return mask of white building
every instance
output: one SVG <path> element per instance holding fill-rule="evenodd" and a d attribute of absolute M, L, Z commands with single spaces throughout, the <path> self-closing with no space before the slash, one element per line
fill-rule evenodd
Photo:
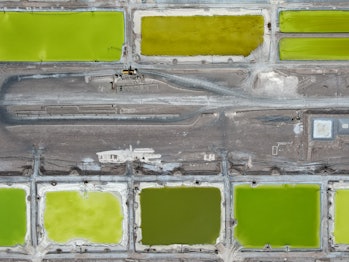
<path fill-rule="evenodd" d="M 130 145 L 130 149 L 122 150 L 114 150 L 99 152 L 97 152 L 98 158 L 100 163 L 114 163 L 119 164 L 124 163 L 128 161 L 138 161 L 150 164 L 160 165 L 161 163 L 161 154 L 157 154 L 153 153 L 156 152 L 151 148 L 135 148 L 134 151 Z"/>

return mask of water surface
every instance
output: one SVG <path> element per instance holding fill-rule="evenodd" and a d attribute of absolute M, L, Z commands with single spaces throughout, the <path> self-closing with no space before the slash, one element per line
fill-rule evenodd
<path fill-rule="evenodd" d="M 291 10 L 287 11 L 281 11 L 279 15 L 280 30 L 281 32 L 296 33 L 334 33 L 349 32 L 349 11 L 329 10 L 304 10 L 300 11 Z"/>
<path fill-rule="evenodd" d="M 280 40 L 279 46 L 279 50 L 280 60 L 349 60 L 349 38 L 284 38 Z"/>
<path fill-rule="evenodd" d="M 243 247 L 250 248 L 262 248 L 269 244 L 273 248 L 279 248 L 287 246 L 294 248 L 318 248 L 320 244 L 320 185 L 293 184 L 277 185 L 261 185 L 254 187 L 245 184 L 234 186 L 234 212 L 237 223 L 234 229 L 234 236 Z"/>
<path fill-rule="evenodd" d="M 349 244 L 349 190 L 347 189 L 340 189 L 335 191 L 335 208 L 334 233 L 334 237 L 335 243 L 340 244 Z"/>
<path fill-rule="evenodd" d="M 122 12 L 112 12 L 93 11 L 89 12 L 0 12 L 0 61 L 30 61 L 34 62 L 47 61 L 114 61 L 120 59 L 122 47 L 124 40 L 124 21 Z"/>
<path fill-rule="evenodd" d="M 240 16 L 151 16 L 142 18 L 141 32 L 142 36 L 141 43 L 141 51 L 142 55 L 177 56 L 217 55 L 238 55 L 247 56 L 263 42 L 264 26 L 264 18 L 260 15 L 244 15 Z"/>
<path fill-rule="evenodd" d="M 167 187 L 163 188 L 147 188 L 142 190 L 140 194 L 141 214 L 142 244 L 149 245 L 190 244 L 188 245 L 199 244 L 215 244 L 220 232 L 221 214 L 221 194 L 219 189 L 214 187 Z"/>
<path fill-rule="evenodd" d="M 10 246 L 21 245 L 25 244 L 26 226 L 26 194 L 25 190 L 17 188 L 1 188 L 0 191 L 0 246 Z"/>
<path fill-rule="evenodd" d="M 120 198 L 109 192 L 89 192 L 67 191 L 58 191 L 56 192 L 50 192 L 46 193 L 46 198 L 44 216 L 44 226 L 49 239 L 55 242 L 64 243 L 76 239 L 83 239 L 93 243 L 98 243 L 115 244 L 121 242 L 123 231 L 123 213 Z"/>

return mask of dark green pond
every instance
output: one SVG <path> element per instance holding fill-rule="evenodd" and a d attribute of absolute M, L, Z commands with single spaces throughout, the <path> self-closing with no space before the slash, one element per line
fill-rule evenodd
<path fill-rule="evenodd" d="M 145 245 L 158 245 L 181 244 L 215 244 L 220 232 L 221 214 L 221 194 L 219 189 L 214 187 L 186 187 L 147 188 L 142 190 L 140 194 L 141 214 L 142 243 Z"/>

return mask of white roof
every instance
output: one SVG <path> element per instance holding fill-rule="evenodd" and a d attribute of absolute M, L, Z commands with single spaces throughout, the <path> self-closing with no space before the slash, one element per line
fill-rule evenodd
<path fill-rule="evenodd" d="M 313 138 L 316 139 L 332 139 L 333 137 L 333 121 L 330 119 L 314 119 L 313 122 Z"/>

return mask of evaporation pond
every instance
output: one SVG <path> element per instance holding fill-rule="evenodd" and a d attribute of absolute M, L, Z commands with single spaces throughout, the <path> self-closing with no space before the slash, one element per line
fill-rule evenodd
<path fill-rule="evenodd" d="M 145 188 L 140 192 L 142 244 L 147 245 L 192 244 L 215 244 L 220 232 L 221 214 L 221 194 L 219 189 L 214 187 L 186 187 Z"/>
<path fill-rule="evenodd" d="M 280 60 L 349 60 L 349 38 L 284 38 L 280 40 L 279 46 L 279 50 Z"/>
<path fill-rule="evenodd" d="M 94 243 L 115 244 L 121 242 L 123 231 L 123 212 L 120 197 L 110 192 L 89 192 L 67 191 L 46 192 L 44 216 L 44 225 L 48 238 L 53 241 L 59 243 L 64 243 L 76 239 L 82 239 Z"/>
<path fill-rule="evenodd" d="M 27 227 L 26 226 L 27 219 L 26 218 L 26 193 L 24 189 L 14 188 L 0 188 L 0 210 L 1 208 L 0 217 L 0 246 L 10 246 L 21 245 L 25 244 L 25 239 Z"/>
<path fill-rule="evenodd" d="M 287 246 L 291 248 L 318 248 L 320 243 L 320 185 L 295 184 L 275 185 L 260 185 L 255 187 L 245 184 L 234 186 L 234 214 L 237 224 L 234 229 L 234 236 L 241 245 L 246 248 L 262 248 L 269 244 L 273 248 L 281 248 Z"/>
<path fill-rule="evenodd" d="M 348 224 L 349 218 L 349 189 L 340 189 L 335 191 L 335 199 L 334 203 L 335 207 L 334 226 L 334 239 L 336 244 L 349 244 L 349 222 Z"/>
<path fill-rule="evenodd" d="M 296 11 L 293 10 L 289 11 L 281 11 L 279 15 L 280 30 L 281 32 L 296 33 L 334 33 L 349 32 L 349 11 L 329 10 L 308 10 Z"/>
<path fill-rule="evenodd" d="M 66 11 L 54 12 L 6 12 L 0 12 L 0 61 L 91 61 L 115 61 L 120 59 L 121 55 L 122 46 L 124 42 L 124 23 L 123 12 L 114 11 L 64 12 Z"/>
<path fill-rule="evenodd" d="M 141 26 L 141 53 L 144 55 L 153 56 L 157 55 L 162 56 L 184 56 L 207 55 L 238 55 L 247 56 L 263 42 L 264 28 L 264 18 L 260 15 L 243 15 L 241 16 L 148 16 L 142 17 Z"/>

